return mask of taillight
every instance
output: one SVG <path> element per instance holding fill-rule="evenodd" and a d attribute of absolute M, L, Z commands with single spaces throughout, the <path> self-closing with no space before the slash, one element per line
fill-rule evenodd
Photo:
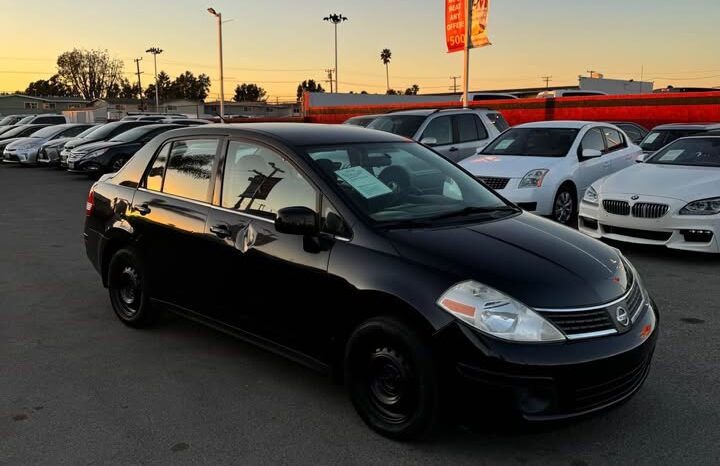
<path fill-rule="evenodd" d="M 86 206 L 86 216 L 91 216 L 93 212 L 94 208 L 94 191 L 92 188 L 89 192 L 87 199 Z"/>

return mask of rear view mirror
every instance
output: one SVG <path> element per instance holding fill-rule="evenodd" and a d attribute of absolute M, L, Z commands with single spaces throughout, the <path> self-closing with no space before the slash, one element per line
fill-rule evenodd
<path fill-rule="evenodd" d="M 275 223 L 275 227 L 278 232 L 294 235 L 315 235 L 319 233 L 319 225 L 317 215 L 313 210 L 307 207 L 300 206 L 283 208 L 278 211 Z"/>
<path fill-rule="evenodd" d="M 594 158 L 602 156 L 602 152 L 598 150 L 594 149 L 583 149 L 582 154 L 583 158 Z"/>
<path fill-rule="evenodd" d="M 426 137 L 422 139 L 421 139 L 420 143 L 425 145 L 432 146 L 437 144 L 437 139 L 433 137 Z"/>

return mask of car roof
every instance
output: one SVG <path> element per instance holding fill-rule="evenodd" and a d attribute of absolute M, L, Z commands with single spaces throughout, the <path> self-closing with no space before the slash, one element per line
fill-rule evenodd
<path fill-rule="evenodd" d="M 527 123 L 515 126 L 515 128 L 555 128 L 578 129 L 584 128 L 585 126 L 595 124 L 603 124 L 603 122 L 584 121 L 574 120 L 556 120 L 552 121 L 543 121 Z"/>
<path fill-rule="evenodd" d="M 652 131 L 667 130 L 697 130 L 704 131 L 715 130 L 720 129 L 720 123 L 714 122 L 709 122 L 705 123 L 679 123 L 665 124 L 654 127 Z"/>
<path fill-rule="evenodd" d="M 213 134 L 234 136 L 242 136 L 253 133 L 281 140 L 287 144 L 296 146 L 342 144 L 346 143 L 403 142 L 409 142 L 406 138 L 389 133 L 350 125 L 341 125 L 302 123 L 239 123 L 235 124 L 213 124 L 185 127 L 164 134 L 175 137 Z"/>
<path fill-rule="evenodd" d="M 468 112 L 485 111 L 489 109 L 482 107 L 475 107 L 473 108 L 449 108 L 445 109 L 437 108 L 428 108 L 409 110 L 405 110 L 393 111 L 383 114 L 377 116 L 377 117 L 401 115 L 424 116 L 428 116 L 435 113 L 447 113 L 458 112 L 456 113 Z"/>

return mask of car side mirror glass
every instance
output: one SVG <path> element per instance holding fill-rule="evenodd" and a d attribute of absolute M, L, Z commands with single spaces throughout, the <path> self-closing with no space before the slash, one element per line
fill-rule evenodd
<path fill-rule="evenodd" d="M 642 154 L 638 155 L 635 161 L 637 163 L 644 163 L 648 158 L 651 154 L 641 153 Z"/>
<path fill-rule="evenodd" d="M 293 235 L 315 235 L 319 233 L 319 224 L 317 214 L 310 208 L 302 206 L 296 206 L 279 209 L 275 221 L 275 227 L 278 232 Z"/>
<path fill-rule="evenodd" d="M 583 148 L 582 153 L 583 158 L 594 158 L 602 156 L 602 152 L 598 150 L 594 149 L 584 149 Z"/>
<path fill-rule="evenodd" d="M 425 145 L 432 146 L 437 145 L 437 139 L 434 137 L 425 137 L 421 139 L 420 143 Z"/>

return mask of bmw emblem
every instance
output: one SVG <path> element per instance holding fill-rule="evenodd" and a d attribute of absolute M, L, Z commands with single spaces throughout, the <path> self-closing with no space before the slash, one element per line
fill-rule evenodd
<path fill-rule="evenodd" d="M 624 327 L 625 327 L 629 326 L 630 322 L 630 318 L 625 308 L 621 307 L 618 307 L 616 311 L 616 320 Z"/>
<path fill-rule="evenodd" d="M 640 196 L 638 195 L 633 195 L 632 197 L 631 195 L 631 200 L 638 200 Z"/>

